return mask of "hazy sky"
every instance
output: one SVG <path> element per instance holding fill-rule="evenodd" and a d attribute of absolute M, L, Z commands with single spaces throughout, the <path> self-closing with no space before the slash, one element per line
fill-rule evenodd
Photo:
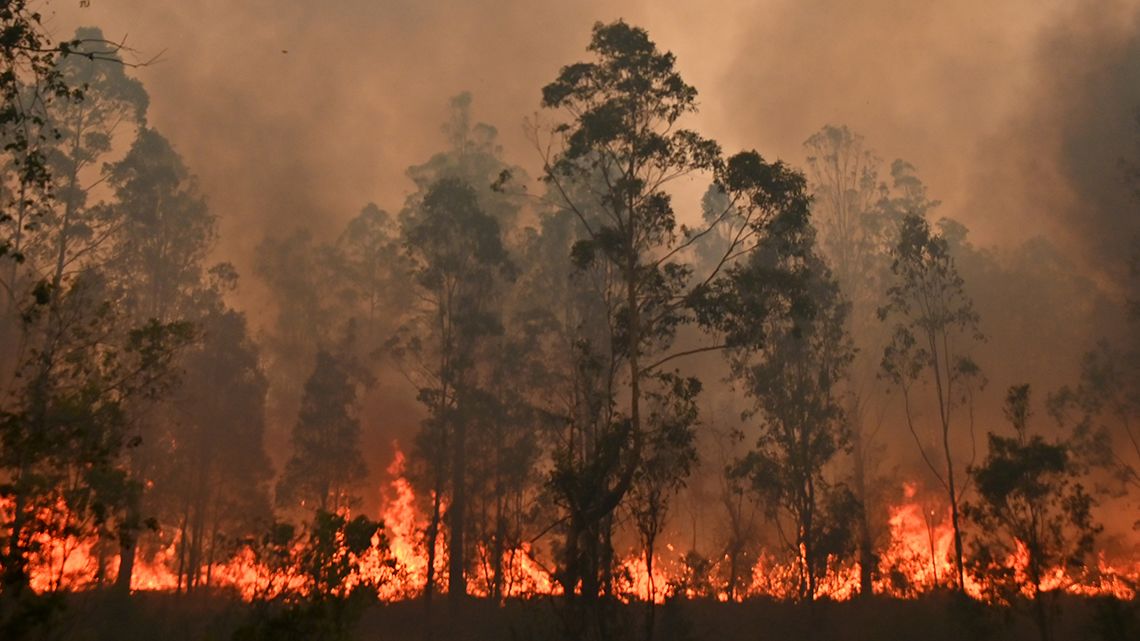
<path fill-rule="evenodd" d="M 868 0 L 546 2 L 535 0 L 246 0 L 93 0 L 83 9 L 77 0 L 53 1 L 46 12 L 57 37 L 66 37 L 78 23 L 100 25 L 111 40 L 125 37 L 143 59 L 162 51 L 161 62 L 138 72 L 151 95 L 151 122 L 168 136 L 198 175 L 222 224 L 222 254 L 249 275 L 248 255 L 266 231 L 301 223 L 342 223 L 370 200 L 395 210 L 411 186 L 402 171 L 443 147 L 439 130 L 449 97 L 465 89 L 474 92 L 476 117 L 498 126 L 510 161 L 534 169 L 536 156 L 522 134 L 522 119 L 538 110 L 540 90 L 564 65 L 584 58 L 591 23 L 621 18 L 646 28 L 660 47 L 676 52 L 683 76 L 700 91 L 699 129 L 720 140 L 727 150 L 756 147 L 763 155 L 803 163 L 802 141 L 825 123 L 850 125 L 887 161 L 900 156 L 915 164 L 945 214 L 961 219 L 982 243 L 1017 241 L 1043 231 L 1078 255 L 1111 255 L 1111 260 L 1085 260 L 1091 268 L 1118 274 L 1123 253 L 1121 224 L 1137 232 L 1136 209 L 1121 194 L 1119 158 L 1136 152 L 1133 114 L 1140 102 L 1140 59 L 1135 2 Z"/>

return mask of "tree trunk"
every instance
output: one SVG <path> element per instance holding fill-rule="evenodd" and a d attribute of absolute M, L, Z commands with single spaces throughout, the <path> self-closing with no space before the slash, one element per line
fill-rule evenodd
<path fill-rule="evenodd" d="M 441 520 L 441 495 L 439 483 L 437 482 L 433 498 L 433 504 L 432 513 L 426 533 L 427 557 L 426 578 L 423 595 L 425 604 L 429 611 L 435 587 L 436 548 Z"/>
<path fill-rule="evenodd" d="M 873 577 L 877 567 L 877 560 L 870 531 L 869 519 L 867 511 L 867 497 L 864 443 L 862 437 L 862 431 L 863 427 L 860 419 L 856 418 L 851 430 L 854 455 L 854 489 L 860 505 L 856 514 L 859 546 L 860 584 L 860 596 L 869 596 L 873 595 Z"/>
<path fill-rule="evenodd" d="M 3 564 L 3 582 L 4 592 L 18 596 L 24 589 L 28 587 L 30 578 L 27 571 L 27 562 L 22 542 L 24 536 L 26 501 L 23 491 L 17 490 L 14 503 L 14 513 L 12 523 L 10 527 L 8 547 Z M 20 487 L 19 479 L 15 486 Z"/>
<path fill-rule="evenodd" d="M 500 493 L 497 499 L 495 522 L 496 523 L 492 548 L 492 599 L 497 602 L 501 601 L 503 597 L 504 575 L 504 568 L 503 559 L 505 552 L 506 523 L 503 506 L 504 500 Z"/>
<path fill-rule="evenodd" d="M 137 543 L 141 519 L 138 492 L 130 491 L 127 501 L 126 516 L 119 529 L 120 553 L 120 562 L 114 588 L 115 593 L 124 597 L 129 595 L 130 591 L 137 550 Z"/>
<path fill-rule="evenodd" d="M 1041 588 L 1041 569 L 1039 547 L 1031 541 L 1027 541 L 1027 549 L 1029 553 L 1027 568 L 1033 591 L 1034 618 L 1039 631 L 1041 641 L 1052 641 L 1052 636 L 1050 626 Z"/>
<path fill-rule="evenodd" d="M 955 565 L 958 589 L 961 593 L 965 591 L 963 549 L 959 518 L 959 510 L 957 502 L 957 495 L 954 481 L 953 470 L 949 469 L 947 477 L 948 481 L 951 512 L 951 517 L 954 539 L 955 561 Z"/>
<path fill-rule="evenodd" d="M 646 641 L 652 641 L 654 634 L 656 607 L 656 587 L 653 574 L 653 561 L 655 542 L 655 534 L 649 533 L 646 539 L 645 557 L 646 561 L 647 581 L 648 610 L 646 619 L 645 630 L 645 637 Z"/>
<path fill-rule="evenodd" d="M 730 546 L 728 554 L 729 560 L 729 576 L 726 588 L 729 601 L 736 601 L 737 585 L 739 570 L 738 571 L 739 559 L 739 544 L 734 540 Z"/>
<path fill-rule="evenodd" d="M 466 483 L 465 475 L 466 465 L 465 439 L 466 435 L 466 423 L 462 418 L 455 423 L 452 464 L 452 502 L 448 509 L 449 533 L 449 574 L 448 593 L 449 601 L 454 604 L 460 602 L 466 595 L 465 559 Z"/>

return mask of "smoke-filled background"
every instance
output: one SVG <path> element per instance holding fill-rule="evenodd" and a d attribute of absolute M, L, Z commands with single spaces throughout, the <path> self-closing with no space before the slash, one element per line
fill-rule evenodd
<path fill-rule="evenodd" d="M 61 39 L 81 24 L 98 24 L 111 40 L 124 38 L 139 59 L 160 58 L 136 72 L 151 94 L 150 123 L 166 133 L 197 176 L 220 222 L 219 256 L 250 275 L 253 250 L 265 234 L 297 227 L 336 230 L 368 201 L 396 210 L 413 187 L 403 171 L 440 148 L 448 98 L 471 90 L 476 118 L 498 127 L 506 160 L 535 171 L 539 157 L 523 133 L 523 119 L 538 111 L 539 90 L 567 62 L 580 58 L 593 22 L 621 17 L 646 28 L 658 43 L 676 54 L 682 75 L 699 90 L 701 111 L 693 125 L 731 150 L 748 147 L 802 166 L 804 140 L 823 124 L 846 124 L 866 138 L 868 146 L 884 159 L 904 158 L 916 166 L 941 214 L 965 223 L 975 244 L 1009 248 L 1039 234 L 1053 241 L 1086 274 L 1114 296 L 1123 293 L 1128 244 L 1140 225 L 1121 163 L 1137 156 L 1137 109 L 1140 104 L 1140 16 L 1136 3 L 1017 2 L 653 2 L 497 3 L 396 1 L 290 2 L 174 2 L 93 0 L 87 8 L 63 1 L 49 6 L 49 25 Z M 257 324 L 271 304 L 254 278 L 244 278 L 240 305 Z"/>
<path fill-rule="evenodd" d="M 499 128 L 509 160 L 533 169 L 537 156 L 522 135 L 522 119 L 538 109 L 539 90 L 562 65 L 581 56 L 592 23 L 622 17 L 647 29 L 658 43 L 676 54 L 684 77 L 700 91 L 701 112 L 695 125 L 729 149 L 750 148 L 800 164 L 804 139 L 825 123 L 848 124 L 883 158 L 903 157 L 916 165 L 946 214 L 964 222 L 982 243 L 1012 243 L 1040 233 L 1054 238 L 1088 269 L 1118 277 L 1128 232 L 1138 226 L 1134 208 L 1121 196 L 1119 161 L 1135 152 L 1137 106 L 1140 102 L 1137 5 L 1129 2 L 819 2 L 578 2 L 574 3 L 345 1 L 325 5 L 285 2 L 139 2 L 92 0 L 89 7 L 57 1 L 50 24 L 61 38 L 81 24 L 98 24 L 112 40 L 124 37 L 143 59 L 161 53 L 160 62 L 137 72 L 152 95 L 151 122 L 169 135 L 199 177 L 222 221 L 222 253 L 240 263 L 266 230 L 323 221 L 340 223 L 369 201 L 397 207 L 411 187 L 402 170 L 437 150 L 448 98 L 467 89 L 474 94 L 476 116 Z"/>

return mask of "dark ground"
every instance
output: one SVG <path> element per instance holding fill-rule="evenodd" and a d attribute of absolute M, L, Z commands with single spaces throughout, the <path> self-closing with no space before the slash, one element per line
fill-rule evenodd
<path fill-rule="evenodd" d="M 655 641 L 805 641 L 818 640 L 853 641 L 965 640 L 1026 641 L 1041 638 L 1026 609 L 990 607 L 942 593 L 915 600 L 876 599 L 845 603 L 819 602 L 811 606 L 756 599 L 741 603 L 675 600 L 658 607 Z M 69 594 L 50 616 L 50 625 L 40 624 L 20 636 L 29 639 L 90 641 L 119 640 L 205 641 L 239 639 L 319 639 L 317 632 L 298 632 L 292 620 L 282 621 L 279 611 L 253 606 L 224 594 L 175 595 L 151 593 L 135 594 L 125 606 L 104 593 Z M 565 611 L 557 601 L 549 598 L 511 602 L 500 608 L 484 600 L 473 600 L 454 610 L 441 598 L 428 614 L 421 603 L 363 604 L 347 639 L 407 641 L 458 641 L 473 640 L 540 641 L 560 639 Z M 1140 601 L 1125 602 L 1104 598 L 1065 598 L 1057 604 L 1055 641 L 1140 641 Z M 610 637 L 616 640 L 643 640 L 644 604 L 614 607 Z M 9 632 L 3 641 L 15 640 L 14 633 Z"/>

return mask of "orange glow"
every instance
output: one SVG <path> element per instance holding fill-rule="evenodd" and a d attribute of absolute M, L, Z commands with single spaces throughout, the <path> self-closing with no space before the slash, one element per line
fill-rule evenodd
<path fill-rule="evenodd" d="M 426 536 L 427 522 L 405 470 L 406 458 L 398 447 L 388 471 L 391 480 L 381 489 L 383 529 L 373 537 L 372 547 L 353 560 L 357 568 L 341 589 L 362 585 L 374 586 L 381 601 L 411 600 L 422 594 L 427 572 Z M 953 538 L 947 509 L 938 503 L 924 502 L 916 484 L 906 483 L 902 502 L 889 508 L 889 538 L 882 552 L 875 592 L 898 598 L 914 598 L 935 589 L 954 585 Z M 725 602 L 729 598 L 718 577 L 727 558 L 695 570 L 672 544 L 664 544 L 655 556 L 652 586 L 642 552 L 632 549 L 620 560 L 614 574 L 614 592 L 623 599 L 660 602 L 679 591 L 688 597 L 708 596 Z M 83 590 L 113 583 L 119 564 L 117 542 L 40 535 L 35 542 L 39 548 L 32 562 L 32 588 L 38 591 Z M 201 584 L 234 591 L 246 600 L 270 598 L 284 594 L 304 592 L 305 580 L 290 563 L 273 570 L 248 546 L 224 562 L 200 569 Z M 1102 552 L 1091 567 L 1074 576 L 1064 568 L 1050 568 L 1042 578 L 1041 589 L 1080 595 L 1111 595 L 1123 599 L 1134 599 L 1140 574 L 1140 562 L 1113 563 Z M 527 542 L 505 552 L 502 561 L 502 597 L 513 598 L 559 594 L 562 587 L 552 578 L 553 561 Z M 798 560 L 785 561 L 767 552 L 761 553 L 737 599 L 760 596 L 782 599 L 796 599 L 799 576 Z M 176 572 L 178 541 L 136 559 L 131 590 L 173 591 L 179 588 Z M 816 597 L 845 601 L 859 594 L 859 564 L 832 560 L 816 587 Z M 477 545 L 469 590 L 474 596 L 487 597 L 492 593 L 489 551 Z M 1024 577 L 1029 554 L 1020 543 L 1003 565 L 1013 576 L 1026 598 L 1034 594 Z M 436 542 L 436 586 L 446 586 L 447 549 L 442 534 Z M 62 530 L 70 517 L 62 501 L 38 516 Z M 991 598 L 995 591 L 981 578 L 967 574 L 966 591 L 976 598 Z M 6 518 L 11 518 L 11 501 L 0 504 Z M 295 559 L 302 543 L 296 542 L 291 553 Z M 703 583 L 696 587 L 694 572 Z"/>

